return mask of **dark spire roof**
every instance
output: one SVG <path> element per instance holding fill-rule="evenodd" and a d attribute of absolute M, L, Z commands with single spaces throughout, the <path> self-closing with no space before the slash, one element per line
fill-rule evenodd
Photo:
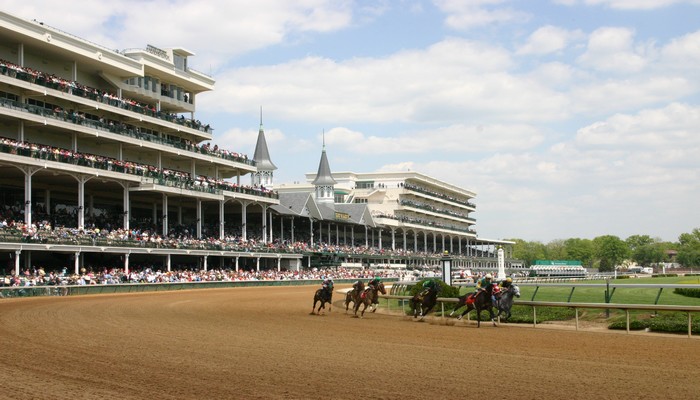
<path fill-rule="evenodd" d="M 312 183 L 317 186 L 323 186 L 334 185 L 337 183 L 332 177 L 330 168 L 325 149 L 325 138 L 318 170 L 316 177 Z"/>
<path fill-rule="evenodd" d="M 271 161 L 267 145 L 263 128 L 262 117 L 262 106 L 260 112 L 260 127 L 253 159 L 255 162 L 258 170 L 268 171 L 272 171 L 278 169 Z"/>

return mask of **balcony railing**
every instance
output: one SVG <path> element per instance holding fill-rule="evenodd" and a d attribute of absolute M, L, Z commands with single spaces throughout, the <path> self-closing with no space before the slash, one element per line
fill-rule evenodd
<path fill-rule="evenodd" d="M 51 110 L 44 107 L 28 104 L 5 98 L 0 98 L 0 106 L 14 110 L 27 112 L 44 117 L 67 122 L 133 138 L 172 147 L 177 149 L 224 159 L 249 165 L 255 166 L 255 162 L 246 156 L 242 156 L 235 153 L 220 150 L 216 151 L 207 150 L 207 147 L 200 147 L 182 142 L 159 137 L 155 135 L 141 132 L 136 128 L 125 124 L 113 121 L 97 120 L 89 118 L 85 115 L 76 112 L 70 113 L 62 109 Z"/>
<path fill-rule="evenodd" d="M 69 164 L 144 177 L 147 182 L 159 185 L 197 191 L 205 193 L 220 194 L 225 191 L 269 198 L 277 199 L 278 195 L 274 192 L 239 186 L 221 180 L 217 181 L 204 177 L 191 178 L 188 173 L 165 169 L 158 169 L 157 167 L 145 164 L 141 164 L 90 154 L 73 152 L 69 150 L 44 145 L 16 142 L 12 139 L 0 138 L 0 152 L 4 153 Z"/>

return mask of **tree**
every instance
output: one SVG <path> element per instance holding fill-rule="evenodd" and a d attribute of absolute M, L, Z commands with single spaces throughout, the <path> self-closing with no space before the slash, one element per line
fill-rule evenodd
<path fill-rule="evenodd" d="M 638 264 L 645 267 L 663 261 L 665 253 L 664 252 L 665 249 L 660 239 L 654 239 L 647 235 L 634 235 L 627 238 L 624 242 L 628 245 L 632 260 Z"/>
<path fill-rule="evenodd" d="M 599 271 L 604 272 L 609 272 L 614 271 L 615 267 L 628 257 L 629 249 L 626 243 L 616 236 L 608 235 L 593 238 L 594 254 L 600 261 Z"/>
<path fill-rule="evenodd" d="M 549 242 L 545 247 L 545 258 L 551 260 L 565 260 L 569 259 L 567 251 L 564 240 L 559 239 Z"/>
<path fill-rule="evenodd" d="M 572 260 L 580 260 L 584 266 L 591 268 L 593 265 L 594 258 L 593 245 L 592 241 L 589 239 L 572 238 L 564 241 L 568 258 Z"/>
<path fill-rule="evenodd" d="M 513 257 L 524 261 L 526 267 L 531 266 L 535 260 L 541 259 L 545 259 L 545 246 L 540 242 L 528 242 L 521 239 L 509 239 L 515 242 L 513 249 Z"/>
<path fill-rule="evenodd" d="M 679 242 L 677 258 L 678 262 L 685 267 L 695 267 L 700 266 L 700 229 L 696 228 L 692 233 L 684 233 L 679 236 Z"/>

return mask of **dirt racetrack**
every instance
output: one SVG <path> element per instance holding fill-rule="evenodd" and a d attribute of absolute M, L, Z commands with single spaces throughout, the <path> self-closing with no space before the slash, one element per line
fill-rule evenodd
<path fill-rule="evenodd" d="M 700 340 L 696 337 L 580 331 L 485 324 L 479 330 L 472 324 L 419 323 L 401 316 L 378 313 L 359 319 L 346 315 L 340 307 L 340 294 L 335 294 L 333 311 L 322 316 L 310 315 L 314 286 L 288 286 L 198 290 L 171 292 L 51 298 L 0 299 L 0 399 L 469 399 L 700 399 Z"/>

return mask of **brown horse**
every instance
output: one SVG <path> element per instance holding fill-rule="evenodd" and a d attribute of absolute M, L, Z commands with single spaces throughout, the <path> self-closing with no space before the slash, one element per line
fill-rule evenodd
<path fill-rule="evenodd" d="M 360 301 L 358 299 L 359 297 L 365 289 L 364 283 L 362 281 L 358 281 L 353 284 L 353 289 L 352 289 L 346 293 L 346 297 L 344 303 L 346 307 L 346 314 L 349 309 L 349 306 L 352 301 L 354 310 L 354 305 Z"/>
<path fill-rule="evenodd" d="M 332 293 L 333 291 L 331 287 L 323 288 L 319 289 L 315 292 L 313 305 L 311 314 L 315 314 L 317 312 L 320 316 L 321 309 L 325 309 L 325 304 L 328 303 L 329 305 L 328 311 L 331 312 L 332 306 Z M 316 305 L 319 301 L 321 303 L 316 311 Z"/>
<path fill-rule="evenodd" d="M 411 308 L 414 319 L 419 316 L 421 320 L 434 308 L 437 303 L 438 291 L 437 287 L 433 286 L 433 287 L 416 294 L 409 300 L 409 304 Z"/>
<path fill-rule="evenodd" d="M 354 311 L 354 316 L 357 316 L 357 312 L 359 309 L 360 305 L 365 305 L 364 306 L 361 312 L 360 318 L 362 318 L 366 309 L 369 307 L 372 308 L 371 312 L 376 312 L 376 306 L 378 303 L 378 292 L 381 292 L 382 294 L 386 294 L 386 291 L 383 282 L 379 282 L 376 286 L 370 285 L 362 292 L 360 294 L 355 302 Z"/>
<path fill-rule="evenodd" d="M 493 325 L 496 326 L 495 317 L 493 312 L 492 295 L 495 287 L 497 287 L 497 284 L 493 284 L 488 286 L 485 290 L 477 292 L 476 294 L 472 293 L 461 296 L 458 297 L 458 303 L 450 314 L 451 317 L 457 310 L 465 305 L 468 307 L 459 315 L 458 320 L 461 320 L 469 311 L 476 309 L 477 317 L 477 327 L 480 327 L 480 315 L 483 310 L 488 310 Z"/>

